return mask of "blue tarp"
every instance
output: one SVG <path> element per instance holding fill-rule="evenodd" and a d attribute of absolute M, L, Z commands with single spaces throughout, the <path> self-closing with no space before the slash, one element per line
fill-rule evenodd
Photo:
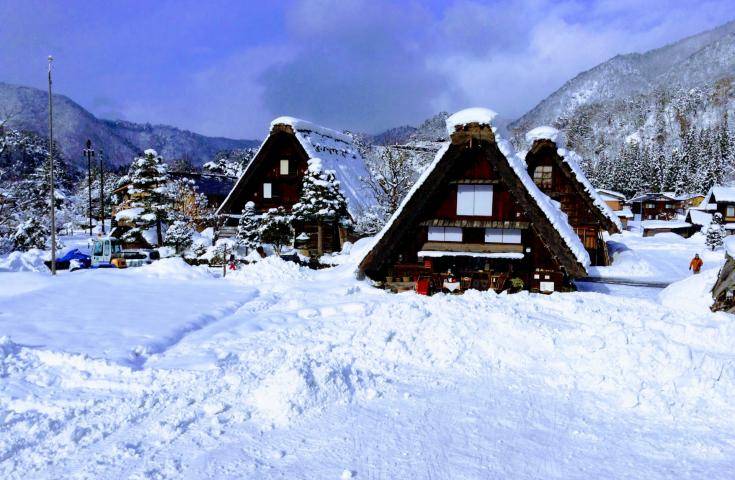
<path fill-rule="evenodd" d="M 60 262 L 68 262 L 72 260 L 77 260 L 84 261 L 84 260 L 91 261 L 90 256 L 82 252 L 78 249 L 73 249 L 55 261 Z"/>
<path fill-rule="evenodd" d="M 73 249 L 56 260 L 57 264 L 57 268 L 66 269 L 70 267 L 70 262 L 75 259 L 78 264 L 78 268 L 90 268 L 91 264 L 91 257 L 77 249 Z"/>

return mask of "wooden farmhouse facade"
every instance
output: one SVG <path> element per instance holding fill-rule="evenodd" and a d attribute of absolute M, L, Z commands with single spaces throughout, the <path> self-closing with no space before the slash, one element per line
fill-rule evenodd
<path fill-rule="evenodd" d="M 532 146 L 525 157 L 528 173 L 538 188 L 553 200 L 559 202 L 561 210 L 567 215 L 569 223 L 577 234 L 588 252 L 593 265 L 609 265 L 609 260 L 607 246 L 602 232 L 619 233 L 623 230 L 619 219 L 602 199 L 581 170 L 577 153 L 559 148 L 554 140 L 548 137 L 556 138 L 556 130 L 550 127 L 540 127 L 529 132 L 526 138 Z"/>
<path fill-rule="evenodd" d="M 494 290 L 509 288 L 548 292 L 572 289 L 572 279 L 586 275 L 589 257 L 578 237 L 554 202 L 540 191 L 527 172 L 521 160 L 514 155 L 508 142 L 498 140 L 490 124 L 494 113 L 483 109 L 469 109 L 456 113 L 447 120 L 451 138 L 442 148 L 409 193 L 360 264 L 359 271 L 393 291 L 415 288 L 420 291 L 465 289 Z"/>
<path fill-rule="evenodd" d="M 333 170 L 341 191 L 347 201 L 348 211 L 353 218 L 363 209 L 372 205 L 373 196 L 359 178 L 368 176 L 365 163 L 349 135 L 308 122 L 290 117 L 280 117 L 272 121 L 269 134 L 216 213 L 227 218 L 219 233 L 223 237 L 234 235 L 242 210 L 247 202 L 253 202 L 258 213 L 263 213 L 273 208 L 283 207 L 288 213 L 299 200 L 303 178 L 307 171 L 309 159 L 319 158 L 324 170 Z M 349 233 L 335 221 L 321 225 L 322 247 L 325 252 L 338 251 Z M 301 246 L 309 250 L 317 250 L 317 224 L 302 222 L 294 225 L 296 238 L 301 238 Z"/>
<path fill-rule="evenodd" d="M 636 221 L 655 220 L 671 220 L 677 218 L 677 215 L 685 215 L 687 209 L 694 206 L 698 206 L 702 201 L 704 197 L 700 194 L 687 194 L 677 195 L 673 192 L 650 192 L 635 196 L 627 201 L 631 209 Z"/>

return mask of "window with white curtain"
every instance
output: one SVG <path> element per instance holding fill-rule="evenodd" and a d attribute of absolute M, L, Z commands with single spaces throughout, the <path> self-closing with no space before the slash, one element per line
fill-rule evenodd
<path fill-rule="evenodd" d="M 288 175 L 289 173 L 289 160 L 287 159 L 283 159 L 281 160 L 280 161 L 280 175 Z"/>
<path fill-rule="evenodd" d="M 462 229 L 459 227 L 429 227 L 428 232 L 428 241 L 454 242 L 462 242 Z"/>
<path fill-rule="evenodd" d="M 485 243 L 496 243 L 517 244 L 521 244 L 521 230 L 517 229 L 485 228 Z"/>
<path fill-rule="evenodd" d="M 263 198 L 266 199 L 271 199 L 272 197 L 272 184 L 270 183 L 264 183 L 263 186 Z"/>
<path fill-rule="evenodd" d="M 491 216 L 493 204 L 493 185 L 470 185 L 458 184 L 457 203 L 457 215 L 472 216 Z"/>

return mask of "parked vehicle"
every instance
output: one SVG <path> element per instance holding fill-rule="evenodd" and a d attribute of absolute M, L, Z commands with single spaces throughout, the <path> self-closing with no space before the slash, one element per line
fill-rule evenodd
<path fill-rule="evenodd" d="M 123 256 L 128 267 L 138 267 L 153 263 L 153 261 L 160 259 L 160 254 L 157 250 L 145 249 L 137 249 L 135 250 L 123 250 Z"/>
<path fill-rule="evenodd" d="M 119 240 L 111 237 L 101 237 L 93 240 L 91 251 L 91 268 L 126 268 L 127 264 L 122 250 L 122 246 Z"/>

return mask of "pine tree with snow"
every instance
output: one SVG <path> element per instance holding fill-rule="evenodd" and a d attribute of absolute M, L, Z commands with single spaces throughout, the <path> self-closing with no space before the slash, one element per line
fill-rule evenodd
<path fill-rule="evenodd" d="M 177 254 L 180 254 L 192 246 L 194 231 L 188 223 L 184 221 L 174 221 L 166 231 L 165 240 L 165 244 L 174 248 Z"/>
<path fill-rule="evenodd" d="M 328 170 L 322 170 L 321 160 L 317 158 L 309 159 L 307 172 L 303 178 L 299 202 L 295 204 L 292 209 L 293 219 L 302 222 L 316 222 L 318 234 L 317 249 L 319 255 L 323 254 L 323 223 L 336 222 L 343 224 L 350 221 L 345 198 L 340 190 L 339 183 L 336 179 L 334 171 Z"/>
<path fill-rule="evenodd" d="M 246 248 L 247 253 L 251 249 L 255 249 L 258 245 L 259 235 L 258 231 L 260 224 L 260 217 L 255 209 L 255 205 L 251 200 L 245 204 L 240 217 L 237 230 L 237 235 L 238 243 Z"/>
<path fill-rule="evenodd" d="M 287 213 L 283 207 L 279 207 L 271 209 L 263 215 L 258 230 L 259 239 L 261 243 L 273 245 L 272 246 L 279 257 L 283 246 L 290 244 L 293 239 L 293 229 L 291 225 L 291 218 Z"/>
<path fill-rule="evenodd" d="M 706 237 L 705 244 L 713 250 L 723 245 L 723 241 L 727 234 L 723 224 L 723 219 L 722 214 L 718 212 L 713 215 L 712 220 L 706 232 Z"/>
<path fill-rule="evenodd" d="M 149 149 L 144 152 L 144 156 L 136 159 L 131 166 L 128 175 L 129 183 L 128 192 L 131 198 L 130 202 L 131 220 L 134 226 L 123 237 L 123 241 L 139 241 L 145 231 L 155 226 L 158 246 L 163 244 L 163 231 L 162 224 L 167 220 L 172 200 L 170 191 L 167 187 L 170 178 L 168 172 L 167 166 L 155 150 Z"/>
<path fill-rule="evenodd" d="M 26 251 L 33 248 L 44 249 L 49 245 L 50 233 L 49 227 L 37 216 L 30 216 L 18 225 L 12 237 L 13 249 L 20 251 Z M 57 248 L 61 248 L 62 244 L 57 240 Z"/>

